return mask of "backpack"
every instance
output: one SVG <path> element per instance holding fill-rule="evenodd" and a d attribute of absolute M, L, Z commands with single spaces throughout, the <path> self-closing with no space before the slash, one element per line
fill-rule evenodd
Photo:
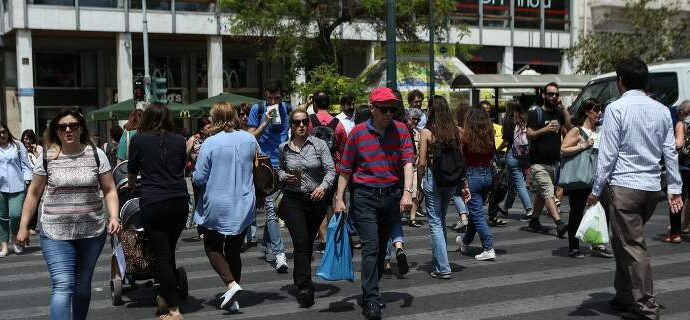
<path fill-rule="evenodd" d="M 526 133 L 526 127 L 522 127 L 516 124 L 513 131 L 513 137 L 512 150 L 513 154 L 516 158 L 520 158 L 522 159 L 528 157 L 529 144 Z"/>
<path fill-rule="evenodd" d="M 685 132 L 683 138 L 683 145 L 678 152 L 679 156 L 679 163 L 686 165 L 690 163 L 690 119 L 683 121 Z"/>
<path fill-rule="evenodd" d="M 450 187 L 457 186 L 466 175 L 466 169 L 462 152 L 459 146 L 453 143 L 449 144 L 439 144 L 437 143 L 435 147 L 432 166 L 432 171 L 435 184 L 440 187 Z"/>
<path fill-rule="evenodd" d="M 105 144 L 103 149 L 106 154 L 107 157 L 111 166 L 114 167 L 117 163 L 117 153 L 119 145 L 119 142 L 109 142 Z"/>
<path fill-rule="evenodd" d="M 335 132 L 339 121 L 335 116 L 327 125 L 323 125 L 315 114 L 309 115 L 309 117 L 313 127 L 313 135 L 318 138 L 325 141 L 329 148 L 331 155 L 335 155 L 335 139 L 336 135 Z"/>

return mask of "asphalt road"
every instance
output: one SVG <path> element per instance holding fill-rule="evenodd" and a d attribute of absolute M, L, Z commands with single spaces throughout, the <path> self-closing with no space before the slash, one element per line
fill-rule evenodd
<path fill-rule="evenodd" d="M 432 269 L 427 225 L 419 229 L 405 227 L 406 249 L 411 268 L 406 276 L 388 275 L 381 281 L 381 288 L 387 307 L 383 310 L 385 319 L 564 319 L 568 318 L 617 319 L 619 315 L 608 308 L 607 302 L 613 295 L 613 260 L 591 257 L 578 260 L 567 257 L 567 240 L 558 239 L 554 236 L 529 232 L 519 220 L 520 209 L 511 210 L 509 226 L 492 229 L 497 257 L 495 262 L 480 262 L 456 252 L 455 231 L 448 230 L 448 248 L 453 274 L 453 280 L 437 280 L 428 275 Z M 185 319 L 361 319 L 359 273 L 355 282 L 330 282 L 317 279 L 316 305 L 309 309 L 300 309 L 295 301 L 291 274 L 277 274 L 273 268 L 260 258 L 260 250 L 253 248 L 243 254 L 242 293 L 237 297 L 242 309 L 238 312 L 219 310 L 219 297 L 224 291 L 222 282 L 209 265 L 201 244 L 193 239 L 194 230 L 185 230 L 178 246 L 178 264 L 188 270 L 190 295 L 181 306 Z M 650 252 L 658 301 L 665 306 L 662 319 L 690 319 L 690 304 L 686 301 L 690 294 L 690 242 L 674 245 L 662 243 L 658 240 L 668 225 L 667 206 L 662 201 L 645 231 Z M 0 259 L 0 319 L 47 319 L 49 314 L 50 284 L 49 276 L 39 248 L 33 247 L 21 256 L 13 255 Z M 112 306 L 109 294 L 110 246 L 106 244 L 94 275 L 90 319 L 155 319 L 154 291 L 142 282 L 141 286 L 125 293 L 125 305 Z M 291 252 L 290 236 L 283 229 L 283 239 Z M 476 238 L 470 254 L 479 253 L 480 246 Z M 454 209 L 450 209 L 448 226 L 455 222 Z M 359 251 L 355 251 L 355 271 L 359 268 Z M 318 266 L 321 256 L 317 254 L 312 267 Z M 542 223 L 547 225 L 553 223 L 542 216 Z M 260 216 L 259 225 L 265 220 Z"/>

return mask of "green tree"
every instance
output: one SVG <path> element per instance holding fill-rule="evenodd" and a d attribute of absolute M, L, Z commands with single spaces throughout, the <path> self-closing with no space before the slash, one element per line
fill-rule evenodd
<path fill-rule="evenodd" d="M 336 105 L 340 96 L 347 94 L 353 96 L 355 100 L 360 102 L 366 100 L 365 87 L 364 83 L 359 79 L 352 78 L 338 74 L 336 68 L 332 65 L 323 64 L 311 70 L 308 75 L 308 79 L 305 83 L 297 85 L 297 90 L 302 96 L 306 97 L 310 94 L 320 91 L 324 91 L 328 93 L 333 97 L 332 102 Z"/>
<path fill-rule="evenodd" d="M 684 13 L 680 11 L 676 5 L 670 1 L 638 0 L 627 0 L 623 13 L 626 27 L 614 32 L 595 32 L 585 35 L 580 35 L 577 45 L 567 51 L 568 56 L 579 60 L 577 71 L 592 74 L 614 71 L 617 62 L 623 59 L 636 57 L 648 63 L 662 61 L 686 54 L 690 51 L 690 45 Z"/>
<path fill-rule="evenodd" d="M 253 42 L 263 48 L 271 48 L 262 51 L 264 59 L 280 59 L 291 62 L 292 72 L 298 68 L 304 68 L 308 71 L 320 65 L 338 65 L 338 57 L 343 55 L 346 48 L 342 43 L 340 33 L 336 32 L 340 26 L 346 26 L 357 32 L 364 31 L 363 24 L 373 27 L 375 32 L 383 34 L 385 27 L 386 0 L 220 0 L 223 10 L 231 13 L 231 27 L 235 35 L 254 35 Z M 418 32 L 426 30 L 428 21 L 428 0 L 396 1 L 396 23 L 398 36 L 407 41 L 418 41 Z M 447 15 L 455 9 L 455 0 L 433 0 L 434 4 L 435 34 L 439 37 L 444 37 L 447 25 Z"/>

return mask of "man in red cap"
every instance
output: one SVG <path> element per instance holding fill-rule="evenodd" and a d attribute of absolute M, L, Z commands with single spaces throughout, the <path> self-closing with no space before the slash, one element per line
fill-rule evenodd
<path fill-rule="evenodd" d="M 342 156 L 336 198 L 335 212 L 345 212 L 346 208 L 343 198 L 345 190 L 349 182 L 353 182 L 353 200 L 349 211 L 362 243 L 362 259 L 361 272 L 364 308 L 363 313 L 367 319 L 380 319 L 382 303 L 378 286 L 382 274 L 387 242 L 391 231 L 390 226 L 401 219 L 400 213 L 410 209 L 412 205 L 412 185 L 414 154 L 412 142 L 408 129 L 404 123 L 392 120 L 399 106 L 399 101 L 390 88 L 377 88 L 371 92 L 369 100 L 372 118 L 354 127 L 350 133 Z"/>

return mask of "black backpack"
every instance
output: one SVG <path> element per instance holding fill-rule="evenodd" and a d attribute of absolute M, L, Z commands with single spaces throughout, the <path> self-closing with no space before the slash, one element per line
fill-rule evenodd
<path fill-rule="evenodd" d="M 432 167 L 432 171 L 435 184 L 439 187 L 450 187 L 457 186 L 466 175 L 466 168 L 461 149 L 456 143 L 451 143 L 449 144 L 437 144 L 434 151 Z"/>
<path fill-rule="evenodd" d="M 335 139 L 336 135 L 335 133 L 339 120 L 334 117 L 327 125 L 323 125 L 315 114 L 309 116 L 312 125 L 314 130 L 313 135 L 318 138 L 325 141 L 329 148 L 331 155 L 335 155 Z"/>

